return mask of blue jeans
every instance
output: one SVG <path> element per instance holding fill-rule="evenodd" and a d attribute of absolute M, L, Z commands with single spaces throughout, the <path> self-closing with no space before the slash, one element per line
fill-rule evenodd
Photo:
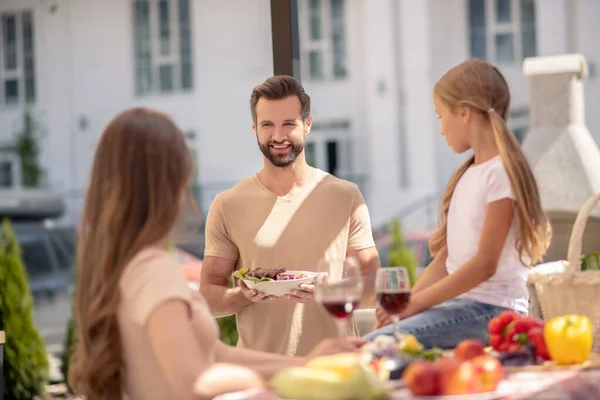
<path fill-rule="evenodd" d="M 467 299 L 456 298 L 440 304 L 415 315 L 402 320 L 397 324 L 399 332 L 413 334 L 426 348 L 437 347 L 444 349 L 453 348 L 464 339 L 477 339 L 487 345 L 488 341 L 487 327 L 490 320 L 508 309 Z M 365 335 L 366 339 L 371 340 L 380 335 L 394 336 L 394 326 L 391 324 Z"/>

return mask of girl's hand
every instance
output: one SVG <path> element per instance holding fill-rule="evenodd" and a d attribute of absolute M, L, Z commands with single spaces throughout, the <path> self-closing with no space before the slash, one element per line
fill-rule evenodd
<path fill-rule="evenodd" d="M 375 310 L 377 320 L 374 326 L 373 330 L 376 330 L 388 325 L 392 324 L 393 322 L 390 316 L 377 304 Z"/>

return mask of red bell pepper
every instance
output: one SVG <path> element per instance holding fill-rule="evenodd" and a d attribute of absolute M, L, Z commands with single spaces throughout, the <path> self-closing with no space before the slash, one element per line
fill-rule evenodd
<path fill-rule="evenodd" d="M 507 331 L 507 338 L 509 342 L 521 344 L 521 345 L 529 343 L 528 337 L 528 333 L 532 328 L 537 327 L 542 327 L 543 329 L 544 324 L 543 322 L 534 318 L 527 317 L 516 320 L 508 326 Z"/>
<path fill-rule="evenodd" d="M 513 311 L 504 311 L 503 313 L 491 319 L 488 325 L 489 342 L 493 349 L 499 352 L 507 351 L 510 343 L 507 334 L 508 328 L 511 323 L 522 318 L 519 314 Z"/>
<path fill-rule="evenodd" d="M 534 346 L 537 357 L 548 361 L 549 356 L 545 341 L 543 332 L 544 326 L 544 322 L 534 318 L 526 317 L 514 321 L 507 327 L 507 340 L 509 343 L 509 351 L 519 351 L 522 345 L 530 344 Z"/>
<path fill-rule="evenodd" d="M 544 336 L 544 328 L 542 327 L 536 326 L 528 331 L 528 339 L 530 343 L 534 345 L 536 351 L 536 355 L 544 360 L 550 360 L 550 356 Z"/>

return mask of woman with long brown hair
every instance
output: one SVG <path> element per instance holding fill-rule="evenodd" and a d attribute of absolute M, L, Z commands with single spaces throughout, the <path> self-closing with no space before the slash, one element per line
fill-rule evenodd
<path fill-rule="evenodd" d="M 228 391 L 260 385 L 276 371 L 284 366 L 301 365 L 308 359 L 280 356 L 229 347 L 218 340 L 218 327 L 201 295 L 189 289 L 182 272 L 171 254 L 166 250 L 181 213 L 193 172 L 193 162 L 183 134 L 166 115 L 144 108 L 134 108 L 117 115 L 108 125 L 101 138 L 94 159 L 82 218 L 80 223 L 77 253 L 77 291 L 75 307 L 79 338 L 72 361 L 69 380 L 76 393 L 85 396 L 87 400 L 152 399 L 185 399 L 210 398 L 226 387 Z M 362 341 L 348 338 L 323 342 L 308 358 L 320 354 L 355 350 Z"/>
<path fill-rule="evenodd" d="M 433 98 L 436 112 L 441 121 L 441 132 L 451 149 L 460 154 L 472 149 L 473 154 L 451 177 L 442 200 L 439 227 L 430 240 L 430 250 L 435 256 L 415 285 L 411 293 L 411 301 L 397 327 L 401 331 L 415 334 L 425 345 L 451 348 L 464 339 L 477 338 L 484 342 L 488 341 L 487 327 L 490 320 L 504 312 L 526 314 L 528 310 L 528 292 L 526 286 L 528 267 L 541 260 L 550 242 L 551 234 L 548 220 L 543 210 L 535 176 L 514 136 L 507 127 L 510 102 L 509 87 L 501 72 L 492 64 L 472 58 L 450 69 L 435 85 Z M 387 316 L 378 309 L 378 326 L 384 326 L 390 322 Z M 370 335 L 393 333 L 393 326 L 386 326 Z"/>

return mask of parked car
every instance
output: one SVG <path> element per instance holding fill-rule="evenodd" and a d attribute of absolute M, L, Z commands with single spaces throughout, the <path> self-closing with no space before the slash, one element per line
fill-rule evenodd
<path fill-rule="evenodd" d="M 35 189 L 16 187 L 6 189 L 4 188 L 0 189 L 0 217 L 7 217 L 14 221 L 27 221 L 40 223 L 46 219 L 57 218 L 63 215 L 65 211 L 65 202 L 62 196 L 52 191 L 45 189 Z"/>
<path fill-rule="evenodd" d="M 194 288 L 199 287 L 200 278 L 202 265 L 202 260 L 195 256 L 187 252 L 179 247 L 175 247 L 175 253 L 176 257 L 190 286 Z"/>
<path fill-rule="evenodd" d="M 14 222 L 13 227 L 22 252 L 22 258 L 28 275 L 31 292 L 36 297 L 41 295 L 54 296 L 57 291 L 68 288 L 73 279 L 74 261 L 74 228 L 55 227 L 51 224 L 40 222 Z"/>

